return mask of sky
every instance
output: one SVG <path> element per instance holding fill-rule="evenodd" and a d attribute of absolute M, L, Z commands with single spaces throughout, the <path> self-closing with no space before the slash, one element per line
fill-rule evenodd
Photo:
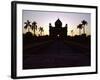
<path fill-rule="evenodd" d="M 90 35 L 91 33 L 91 14 L 89 13 L 82 13 L 68 12 L 61 12 L 47 11 L 41 11 L 27 10 L 23 10 L 22 15 L 22 19 L 23 33 L 25 33 L 29 30 L 25 30 L 24 27 L 25 26 L 24 21 L 25 23 L 28 19 L 31 23 L 34 21 L 38 22 L 37 23 L 37 24 L 38 29 L 40 26 L 43 27 L 44 31 L 43 35 L 49 35 L 49 23 L 51 23 L 53 27 L 55 26 L 55 22 L 58 18 L 60 19 L 62 23 L 62 27 L 65 27 L 65 24 L 68 24 L 68 35 L 72 36 L 70 35 L 72 35 L 71 30 L 73 30 L 73 35 L 79 35 L 79 29 L 77 29 L 77 25 L 81 23 L 82 20 L 86 20 L 88 23 L 89 24 L 85 27 L 85 31 L 87 35 Z M 41 34 L 40 33 L 37 29 L 36 34 L 37 35 Z M 30 28 L 30 32 L 34 33 L 33 32 Z M 81 30 L 81 33 L 83 33 L 83 30 Z"/>

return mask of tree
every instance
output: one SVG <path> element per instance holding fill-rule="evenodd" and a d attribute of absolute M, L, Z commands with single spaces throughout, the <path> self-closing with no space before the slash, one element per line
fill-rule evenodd
<path fill-rule="evenodd" d="M 35 33 L 37 29 L 37 23 L 34 21 L 32 24 L 31 29 L 32 29 L 34 33 L 33 33 L 35 37 L 36 34 Z"/>
<path fill-rule="evenodd" d="M 76 27 L 79 29 L 79 35 L 81 35 L 82 24 L 80 24 Z"/>
<path fill-rule="evenodd" d="M 39 27 L 40 34 L 42 37 L 42 32 L 44 32 L 44 31 L 43 27 Z"/>
<path fill-rule="evenodd" d="M 71 30 L 71 33 L 73 37 L 73 30 Z"/>
<path fill-rule="evenodd" d="M 28 19 L 27 22 L 24 22 L 25 26 L 24 27 L 26 30 L 27 28 L 29 33 L 29 27 L 31 27 L 30 21 Z"/>
<path fill-rule="evenodd" d="M 83 34 L 85 34 L 85 26 L 89 23 L 87 21 L 83 20 L 81 22 L 83 26 Z"/>

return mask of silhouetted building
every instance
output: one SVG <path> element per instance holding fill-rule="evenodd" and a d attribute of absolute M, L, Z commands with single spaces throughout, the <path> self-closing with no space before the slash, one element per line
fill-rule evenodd
<path fill-rule="evenodd" d="M 52 37 L 56 37 L 63 38 L 67 37 L 67 23 L 64 28 L 63 26 L 62 28 L 62 22 L 58 19 L 55 23 L 55 27 L 52 26 L 50 22 L 49 25 L 49 35 Z"/>

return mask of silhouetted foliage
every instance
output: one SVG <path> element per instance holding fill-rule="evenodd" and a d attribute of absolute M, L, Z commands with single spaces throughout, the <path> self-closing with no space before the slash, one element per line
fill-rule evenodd
<path fill-rule="evenodd" d="M 71 30 L 71 33 L 73 37 L 73 30 Z"/>
<path fill-rule="evenodd" d="M 44 31 L 43 27 L 39 27 L 40 35 L 41 37 L 42 35 L 42 34 Z"/>
<path fill-rule="evenodd" d="M 81 22 L 83 26 L 83 34 L 85 34 L 85 25 L 89 24 L 88 23 L 87 21 L 83 20 Z"/>
<path fill-rule="evenodd" d="M 37 29 L 37 23 L 34 21 L 32 24 L 31 28 L 33 31 L 34 33 L 34 37 L 36 34 L 35 33 Z"/>
<path fill-rule="evenodd" d="M 24 34 L 23 35 L 23 41 L 25 44 L 30 43 L 35 43 L 43 41 L 52 40 L 71 40 L 77 42 L 84 42 L 82 43 L 90 42 L 90 35 L 88 38 L 86 34 L 81 34 L 81 29 L 85 27 L 82 26 L 85 25 L 83 26 L 87 25 L 87 21 L 83 20 L 81 25 L 80 23 L 77 27 L 79 30 L 79 35 L 77 35 L 73 36 L 74 31 L 72 30 L 71 29 L 71 34 L 73 35 L 70 36 L 66 35 L 65 37 L 61 37 L 62 33 L 61 35 L 60 32 L 62 30 L 59 30 L 63 27 L 61 26 L 58 27 L 58 23 L 60 22 L 61 24 L 61 21 L 59 21 L 59 18 L 56 22 L 57 25 L 56 26 L 57 29 L 55 33 L 57 32 L 57 34 L 58 34 L 56 38 L 55 36 L 53 37 L 49 35 L 44 36 L 43 34 L 44 30 L 43 27 L 39 26 L 41 27 L 38 28 L 40 33 L 37 37 L 36 34 L 37 26 L 37 22 L 33 21 L 32 23 L 32 25 L 28 19 L 27 22 L 23 23 L 25 24 L 24 28 L 27 29 L 28 27 L 33 30 L 33 31 L 33 35 L 32 32 L 31 32 L 28 30 L 29 31 Z M 49 23 L 49 29 L 50 27 L 55 28 L 53 27 L 52 27 L 51 23 Z M 67 30 L 66 27 L 64 30 L 68 31 Z M 67 27 L 67 24 L 64 26 Z M 55 35 L 54 33 L 51 35 Z M 60 23 L 59 25 L 61 25 Z"/>
<path fill-rule="evenodd" d="M 27 29 L 28 28 L 28 32 L 29 32 L 29 28 L 28 27 L 31 27 L 30 21 L 28 19 L 27 22 L 23 23 L 25 24 L 24 28 Z"/>
<path fill-rule="evenodd" d="M 79 35 L 81 35 L 82 24 L 80 24 L 76 27 L 79 29 Z"/>

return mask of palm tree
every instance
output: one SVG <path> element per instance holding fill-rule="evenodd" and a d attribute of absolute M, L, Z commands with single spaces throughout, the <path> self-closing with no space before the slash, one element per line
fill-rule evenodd
<path fill-rule="evenodd" d="M 71 30 L 71 33 L 73 37 L 73 30 Z"/>
<path fill-rule="evenodd" d="M 25 26 L 24 27 L 26 30 L 28 27 L 28 33 L 29 31 L 29 27 L 31 27 L 30 21 L 28 19 L 27 22 L 24 22 Z"/>
<path fill-rule="evenodd" d="M 31 29 L 32 29 L 34 33 L 33 33 L 35 37 L 35 33 L 37 29 L 37 23 L 34 21 L 32 24 Z"/>
<path fill-rule="evenodd" d="M 82 24 L 80 24 L 76 27 L 79 29 L 79 35 L 81 35 Z"/>
<path fill-rule="evenodd" d="M 85 26 L 89 23 L 87 21 L 83 20 L 81 22 L 83 26 L 83 34 L 85 34 Z"/>
<path fill-rule="evenodd" d="M 43 27 L 39 27 L 40 34 L 42 37 L 42 32 L 44 32 L 44 31 Z"/>

